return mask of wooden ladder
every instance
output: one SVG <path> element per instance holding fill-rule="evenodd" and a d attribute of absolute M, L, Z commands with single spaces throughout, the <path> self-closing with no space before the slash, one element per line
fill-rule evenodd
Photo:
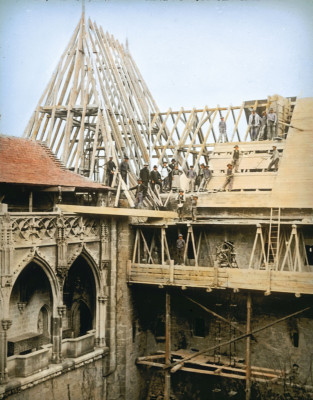
<path fill-rule="evenodd" d="M 280 235 L 280 227 L 281 209 L 279 208 L 271 208 L 270 221 L 268 241 L 267 258 L 268 264 L 272 264 L 275 270 L 279 269 L 278 268 L 279 251 Z M 270 263 L 270 256 L 272 250 L 273 261 Z"/>

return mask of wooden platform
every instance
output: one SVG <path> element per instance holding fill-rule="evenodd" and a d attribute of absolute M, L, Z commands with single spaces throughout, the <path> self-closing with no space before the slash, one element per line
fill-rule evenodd
<path fill-rule="evenodd" d="M 277 142 L 271 141 L 243 143 L 237 143 L 242 153 L 239 166 L 239 173 L 235 174 L 233 188 L 239 191 L 212 193 L 199 197 L 198 207 L 254 207 L 307 208 L 313 208 L 313 98 L 297 99 L 291 122 L 295 128 L 290 127 L 286 141 Z M 209 164 L 214 171 L 213 177 L 208 186 L 209 191 L 220 189 L 225 180 L 225 174 L 222 169 L 231 160 L 231 156 L 235 143 L 215 144 Z M 267 151 L 272 149 L 273 144 L 277 146 L 281 156 L 278 172 L 265 172 L 270 160 Z"/>
<path fill-rule="evenodd" d="M 61 204 L 57 206 L 64 212 L 83 214 L 102 215 L 122 217 L 144 217 L 162 219 L 162 218 L 167 219 L 178 218 L 178 213 L 171 211 L 160 211 L 143 209 L 125 208 L 102 207 L 88 206 L 66 205 Z"/>
<path fill-rule="evenodd" d="M 246 365 L 242 362 L 234 361 L 234 365 L 230 365 L 230 364 L 226 357 L 220 357 L 219 363 L 215 362 L 214 357 L 202 354 L 186 362 L 180 371 L 190 372 L 200 374 L 213 375 L 228 378 L 246 380 Z M 284 376 L 285 372 L 281 370 L 252 366 L 251 369 L 251 378 L 253 381 L 264 382 L 275 381 Z M 146 365 L 150 367 L 156 367 L 161 369 L 165 369 L 165 354 L 162 352 L 158 352 L 158 354 L 144 357 L 139 357 L 136 362 L 139 365 Z M 188 350 L 181 349 L 176 351 L 171 352 L 171 362 L 179 361 L 195 353 Z"/>
<path fill-rule="evenodd" d="M 309 272 L 295 272 L 230 268 L 184 266 L 180 265 L 138 264 L 134 263 L 129 265 L 128 274 L 127 279 L 129 283 L 170 286 L 176 286 L 184 288 L 223 289 L 235 289 L 233 290 L 245 289 L 263 291 L 268 294 L 271 292 L 294 293 L 298 295 L 303 294 L 313 294 L 313 273 Z"/>

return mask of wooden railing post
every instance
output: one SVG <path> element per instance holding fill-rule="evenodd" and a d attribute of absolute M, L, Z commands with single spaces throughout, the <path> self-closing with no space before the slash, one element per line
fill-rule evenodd
<path fill-rule="evenodd" d="M 245 363 L 246 361 L 246 400 L 250 400 L 251 394 L 251 335 L 248 335 L 246 341 L 246 358 Z M 249 290 L 247 297 L 247 325 L 246 330 L 247 334 L 251 333 L 251 294 Z"/>

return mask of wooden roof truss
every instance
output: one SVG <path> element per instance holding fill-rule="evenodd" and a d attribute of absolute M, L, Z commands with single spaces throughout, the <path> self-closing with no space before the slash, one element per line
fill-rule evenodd
<path fill-rule="evenodd" d="M 84 12 L 81 18 L 24 132 L 24 136 L 36 140 L 44 141 L 63 162 L 69 168 L 99 182 L 106 182 L 105 164 L 109 156 L 113 156 L 114 162 L 118 165 L 125 155 L 129 156 L 131 169 L 130 184 L 134 184 L 144 163 L 150 161 L 150 165 L 161 164 L 164 160 L 177 159 L 182 168 L 188 168 L 191 163 L 197 167 L 201 162 L 207 163 L 210 152 L 215 143 L 219 141 L 218 123 L 222 114 L 227 124 L 227 138 L 229 142 L 250 140 L 247 125 L 247 112 L 253 108 L 260 112 L 272 106 L 279 114 L 279 119 L 289 122 L 294 99 L 285 99 L 276 95 L 265 100 L 249 102 L 244 102 L 239 106 L 235 106 L 185 110 L 160 112 L 142 76 L 129 51 L 109 34 L 89 20 L 86 24 Z M 281 136 L 284 131 L 278 131 Z"/>

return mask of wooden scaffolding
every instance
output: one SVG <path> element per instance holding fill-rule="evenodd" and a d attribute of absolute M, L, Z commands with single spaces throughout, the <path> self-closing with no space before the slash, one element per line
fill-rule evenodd
<path fill-rule="evenodd" d="M 84 11 L 80 20 L 24 132 L 24 137 L 44 141 L 67 167 L 98 182 L 106 182 L 105 165 L 111 155 L 117 166 L 126 154 L 130 160 L 130 184 L 134 184 L 144 163 L 149 161 L 151 166 L 176 158 L 182 169 L 189 168 L 189 164 L 194 164 L 196 169 L 200 162 L 208 163 L 208 158 L 214 144 L 220 142 L 218 126 L 221 116 L 224 116 L 227 127 L 227 141 L 232 142 L 249 141 L 249 128 L 247 120 L 252 108 L 259 113 L 273 106 L 281 123 L 277 130 L 277 135 L 283 137 L 293 110 L 295 98 L 285 98 L 275 95 L 264 100 L 242 102 L 240 106 L 217 107 L 199 109 L 172 111 L 160 112 L 143 78 L 126 45 L 121 44 L 94 22 L 85 21 Z M 112 185 L 116 184 L 116 177 Z"/>

